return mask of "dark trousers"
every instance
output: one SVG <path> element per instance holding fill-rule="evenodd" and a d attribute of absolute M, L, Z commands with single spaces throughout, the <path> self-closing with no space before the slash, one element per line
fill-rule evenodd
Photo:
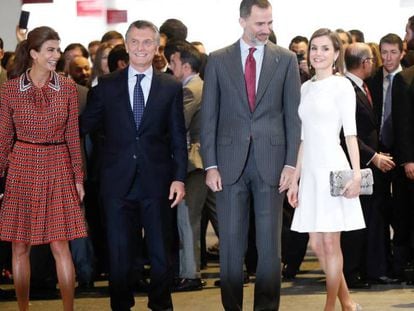
<path fill-rule="evenodd" d="M 70 246 L 73 260 L 76 272 L 76 278 L 79 284 L 93 283 L 94 279 L 94 254 L 93 247 L 91 241 L 89 237 L 83 237 L 85 238 L 80 238 L 70 241 Z"/>
<path fill-rule="evenodd" d="M 366 224 L 369 229 L 367 233 L 367 279 L 374 279 L 391 273 L 391 266 L 392 262 L 391 253 L 390 226 L 395 226 L 392 224 L 393 220 L 394 200 L 391 191 L 391 186 L 395 177 L 395 170 L 385 173 L 384 173 L 374 168 L 374 192 L 371 199 L 372 203 L 370 210 L 366 211 L 369 215 L 366 220 Z"/>
<path fill-rule="evenodd" d="M 374 260 L 373 258 L 369 258 L 373 255 L 368 256 L 368 237 L 372 238 L 372 236 L 375 231 L 372 230 L 371 226 L 370 212 L 372 211 L 373 199 L 371 196 L 360 196 L 360 200 L 366 226 L 366 228 L 364 229 L 349 231 L 345 231 L 341 233 L 341 247 L 343 255 L 343 270 L 346 281 L 350 283 L 357 281 L 359 278 L 363 279 L 367 279 L 367 263 L 373 264 L 375 261 L 370 262 L 367 260 Z"/>
<path fill-rule="evenodd" d="M 256 236 L 255 231 L 256 233 L 255 222 L 254 207 L 250 206 L 249 222 L 248 243 L 247 249 L 245 257 L 245 261 L 246 271 L 248 275 L 255 275 L 256 273 L 257 263 L 257 259 Z"/>
<path fill-rule="evenodd" d="M 205 174 L 204 170 L 198 169 L 188 173 L 185 183 L 186 195 L 184 201 L 178 206 L 177 217 L 177 222 L 180 235 L 180 278 L 188 278 L 192 279 L 196 278 L 200 278 L 200 248 L 199 244 L 201 217 L 203 208 L 207 199 L 208 192 L 208 188 L 205 183 Z"/>
<path fill-rule="evenodd" d="M 0 241 L 0 271 L 3 269 L 7 269 L 11 271 L 11 243 L 9 242 Z"/>
<path fill-rule="evenodd" d="M 33 295 L 37 290 L 41 292 L 45 290 L 55 290 L 57 281 L 55 260 L 48 244 L 32 246 L 30 253 L 30 260 L 31 276 L 30 280 L 31 294 Z"/>
<path fill-rule="evenodd" d="M 171 232 L 171 211 L 168 200 L 164 198 L 141 199 L 136 179 L 128 195 L 123 198 L 104 197 L 103 203 L 105 207 L 108 241 L 110 274 L 109 272 L 109 285 L 112 310 L 129 310 L 134 304 L 134 299 L 132 287 L 133 278 L 130 277 L 132 273 L 135 254 L 139 253 L 137 249 L 143 247 L 142 235 L 137 228 L 144 228 L 151 267 L 150 275 L 151 281 L 148 296 L 148 307 L 153 310 L 172 309 L 171 290 L 173 274 L 169 256 L 168 237 Z"/>
<path fill-rule="evenodd" d="M 283 206 L 283 216 L 282 239 L 282 261 L 284 265 L 284 276 L 287 278 L 295 277 L 305 256 L 309 237 L 308 233 L 301 233 L 290 230 L 293 218 L 294 212 L 294 208 L 291 207 L 289 203 L 285 199 Z"/>
<path fill-rule="evenodd" d="M 202 211 L 201 219 L 200 238 L 200 260 L 202 265 L 207 265 L 207 256 L 206 237 L 208 222 L 212 224 L 215 234 L 219 237 L 218 224 L 216 206 L 216 194 L 209 189 L 207 195 L 206 201 Z"/>
<path fill-rule="evenodd" d="M 107 273 L 108 271 L 108 264 L 107 260 L 108 256 L 106 232 L 104 214 L 100 196 L 99 195 L 99 183 L 93 179 L 88 179 L 85 183 L 85 196 L 84 201 L 85 211 L 85 215 L 88 225 L 88 233 L 94 254 L 95 270 L 96 274 Z"/>
<path fill-rule="evenodd" d="M 403 277 L 405 269 L 413 259 L 414 239 L 414 181 L 407 178 L 403 166 L 396 167 L 396 177 L 393 184 L 394 207 L 393 212 L 393 223 L 392 223 L 394 232 L 393 241 L 393 271 L 396 277 Z"/>
<path fill-rule="evenodd" d="M 254 298 L 254 310 L 279 310 L 281 276 L 280 263 L 280 246 L 283 194 L 279 194 L 277 187 L 266 184 L 261 178 L 258 172 L 252 151 L 250 151 L 246 165 L 241 177 L 234 185 L 223 185 L 223 191 L 217 192 L 217 207 L 220 236 L 220 269 L 222 302 L 225 310 L 242 310 L 243 300 L 243 262 L 247 247 L 249 226 L 249 211 L 253 199 L 256 230 L 256 242 L 258 257 Z"/>

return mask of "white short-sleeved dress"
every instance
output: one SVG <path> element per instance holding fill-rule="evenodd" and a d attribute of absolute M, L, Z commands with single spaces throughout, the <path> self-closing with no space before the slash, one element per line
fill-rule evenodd
<path fill-rule="evenodd" d="M 355 118 L 356 108 L 355 92 L 350 81 L 345 77 L 334 75 L 323 80 L 315 81 L 309 80 L 302 85 L 301 94 L 301 102 L 299 108 L 299 115 L 302 121 L 302 144 L 303 152 L 301 174 L 298 198 L 299 204 L 295 211 L 291 229 L 300 232 L 333 232 L 357 230 L 365 227 L 364 220 L 359 198 L 331 197 L 330 192 L 329 177 L 330 171 L 351 168 L 340 144 L 340 133 L 342 126 L 346 135 L 356 135 L 356 122 Z"/>

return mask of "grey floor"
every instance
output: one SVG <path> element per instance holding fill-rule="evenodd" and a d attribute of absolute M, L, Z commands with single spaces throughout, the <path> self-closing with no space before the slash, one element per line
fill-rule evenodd
<path fill-rule="evenodd" d="M 305 311 L 322 310 L 325 296 L 324 287 L 324 278 L 314 257 L 308 255 L 301 267 L 302 271 L 294 282 L 283 282 L 282 287 L 281 303 L 280 310 L 285 311 Z M 353 299 L 363 305 L 363 311 L 414 310 L 414 286 L 400 285 L 375 285 L 370 290 L 356 291 L 351 292 Z M 203 276 L 207 281 L 207 286 L 200 291 L 173 294 L 174 309 L 180 311 L 200 311 L 223 310 L 220 303 L 220 290 L 212 284 L 218 277 L 218 263 L 209 263 L 209 268 L 203 271 Z M 91 297 L 78 295 L 75 302 L 75 310 L 81 311 L 110 310 L 107 292 L 107 283 L 103 281 L 97 283 L 99 293 Z M 31 301 L 30 311 L 45 311 L 62 310 L 61 301 L 57 300 L 39 300 Z M 254 283 L 248 283 L 244 289 L 244 310 L 252 310 Z M 132 310 L 147 310 L 146 306 L 147 300 L 144 295 L 136 294 L 136 305 Z M 5 301 L 0 303 L 0 311 L 6 311 L 17 310 L 16 300 Z M 338 302 L 337 310 L 341 310 Z M 11 289 L 12 285 L 5 286 Z"/>
<path fill-rule="evenodd" d="M 293 282 L 282 282 L 282 289 L 280 311 L 322 311 L 325 298 L 324 277 L 314 256 L 309 252 L 301 266 L 301 271 Z M 364 311 L 397 311 L 414 310 L 414 286 L 402 285 L 376 285 L 368 290 L 352 291 L 351 295 L 354 300 L 362 305 Z M 217 262 L 210 262 L 207 269 L 202 271 L 202 277 L 207 281 L 207 285 L 203 290 L 183 293 L 173 293 L 174 311 L 208 311 L 223 310 L 221 305 L 219 288 L 214 286 L 214 281 L 219 278 L 219 267 Z M 96 282 L 98 292 L 93 295 L 77 295 L 75 302 L 75 311 L 101 311 L 110 310 L 107 289 L 107 281 Z M 62 310 L 61 300 L 33 300 L 30 304 L 30 311 L 47 311 Z M 253 303 L 254 283 L 249 283 L 244 286 L 244 306 L 243 310 L 248 311 L 253 310 Z M 142 294 L 137 294 L 135 298 L 136 306 L 131 310 L 146 310 L 147 298 Z M 0 311 L 12 311 L 17 310 L 17 304 L 14 299 L 9 301 L 0 301 Z M 209 245 L 215 244 L 216 239 L 210 228 L 207 241 Z M 2 285 L 2 288 L 13 290 L 12 285 Z M 341 310 L 338 301 L 336 310 Z"/>

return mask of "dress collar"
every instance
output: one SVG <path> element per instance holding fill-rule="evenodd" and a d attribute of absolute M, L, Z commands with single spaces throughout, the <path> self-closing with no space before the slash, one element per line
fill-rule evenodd
<path fill-rule="evenodd" d="M 32 87 L 33 87 L 33 84 L 30 78 L 29 73 L 30 69 L 31 68 L 27 69 L 25 73 L 20 76 L 20 91 L 26 91 Z M 52 70 L 50 79 L 47 86 L 53 90 L 58 91 L 60 90 L 60 84 L 59 80 L 58 75 L 54 70 L 53 72 Z"/>

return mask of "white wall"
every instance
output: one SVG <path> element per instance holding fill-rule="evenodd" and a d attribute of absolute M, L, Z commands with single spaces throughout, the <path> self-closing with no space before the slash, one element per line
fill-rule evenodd
<path fill-rule="evenodd" d="M 80 42 L 86 46 L 90 40 L 99 39 L 106 30 L 115 29 L 124 34 L 129 23 L 137 19 L 147 19 L 159 25 L 168 18 L 177 18 L 183 21 L 189 28 L 188 41 L 196 40 L 204 42 L 207 50 L 211 51 L 234 42 L 241 35 L 241 29 L 238 23 L 238 9 L 240 0 L 102 0 L 110 8 L 128 10 L 128 23 L 106 25 L 105 17 L 76 17 L 76 0 L 54 0 L 53 4 L 26 4 L 22 8 L 31 12 L 29 23 L 29 29 L 42 25 L 47 25 L 56 29 L 60 34 L 62 41 L 61 45 L 62 49 L 71 42 Z M 316 29 L 322 27 L 351 29 L 356 27 L 365 33 L 366 40 L 378 42 L 381 37 L 391 31 L 403 37 L 406 22 L 409 16 L 414 15 L 414 0 L 295 0 L 272 0 L 274 17 L 274 28 L 280 45 L 286 47 L 293 36 L 300 34 L 309 37 Z M 0 35 L 6 43 L 6 49 L 13 49 L 15 45 L 14 28 L 18 21 L 20 0 L 0 0 Z"/>
<path fill-rule="evenodd" d="M 16 43 L 15 32 L 15 28 L 18 22 L 20 12 L 21 2 L 18 0 L 0 0 L 0 36 L 3 40 L 4 44 L 4 50 L 14 50 Z"/>

